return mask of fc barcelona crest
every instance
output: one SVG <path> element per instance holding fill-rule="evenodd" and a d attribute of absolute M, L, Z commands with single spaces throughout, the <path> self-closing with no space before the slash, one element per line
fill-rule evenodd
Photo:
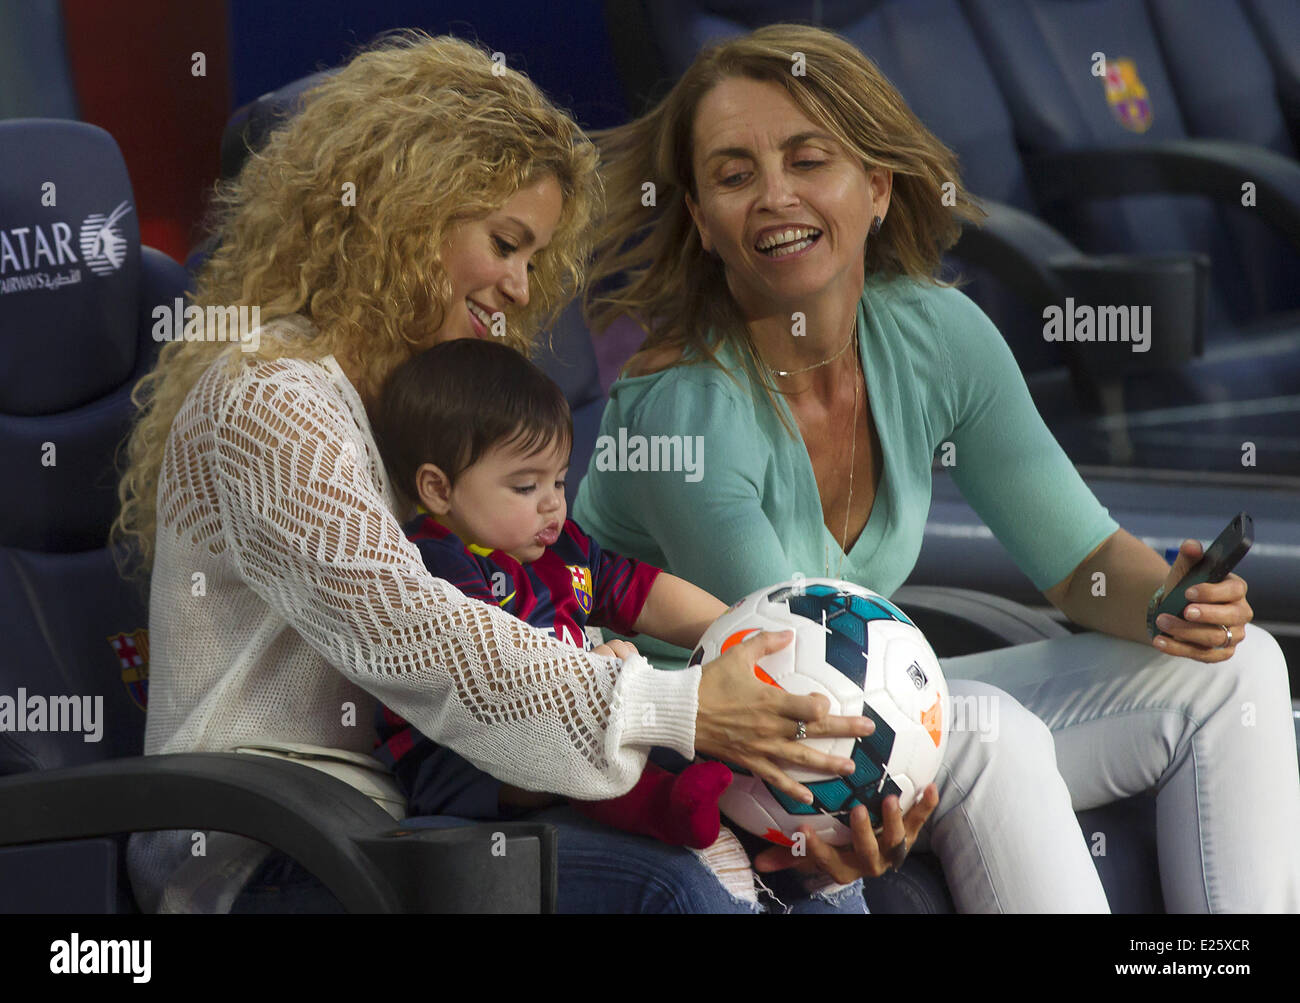
<path fill-rule="evenodd" d="M 1130 59 L 1107 60 L 1104 80 L 1107 100 L 1113 114 L 1117 120 L 1124 128 L 1137 133 L 1148 131 L 1152 123 L 1153 115 L 1148 93 L 1137 73 L 1135 63 Z"/>
<path fill-rule="evenodd" d="M 149 650 L 148 629 L 142 628 L 129 634 L 121 633 L 109 637 L 108 641 L 116 653 L 120 663 L 122 681 L 134 703 L 144 712 L 147 707 L 147 698 L 149 667 Z"/>
<path fill-rule="evenodd" d="M 591 572 L 587 566 L 567 566 L 570 573 L 574 594 L 583 613 L 587 615 L 591 613 L 593 601 Z"/>

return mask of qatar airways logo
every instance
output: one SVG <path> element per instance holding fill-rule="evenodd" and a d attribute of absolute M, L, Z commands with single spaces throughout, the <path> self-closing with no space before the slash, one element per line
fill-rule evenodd
<path fill-rule="evenodd" d="M 81 282 L 85 269 L 102 278 L 117 273 L 125 262 L 130 244 L 120 224 L 133 207 L 124 200 L 107 213 L 92 213 L 83 220 L 74 235 L 73 225 L 63 221 L 0 229 L 0 295 L 36 290 L 52 291 Z"/>
<path fill-rule="evenodd" d="M 127 241 L 117 224 L 121 218 L 131 211 L 131 207 L 124 200 L 109 214 L 92 214 L 83 221 L 80 232 L 80 244 L 85 264 L 96 274 L 101 276 L 110 274 L 120 269 L 126 256 Z"/>

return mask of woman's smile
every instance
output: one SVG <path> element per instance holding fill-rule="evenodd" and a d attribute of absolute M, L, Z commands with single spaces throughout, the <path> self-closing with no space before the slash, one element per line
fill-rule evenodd
<path fill-rule="evenodd" d="M 785 262 L 804 256 L 819 244 L 822 234 L 820 229 L 806 226 L 784 227 L 768 227 L 761 231 L 754 245 L 754 250 L 765 258 L 777 262 Z"/>
<path fill-rule="evenodd" d="M 490 334 L 491 315 L 489 311 L 471 298 L 466 299 L 471 326 L 476 336 L 480 338 L 487 338 Z"/>
<path fill-rule="evenodd" d="M 729 286 L 744 314 L 806 310 L 836 297 L 852 304 L 864 280 L 864 249 L 873 217 L 887 212 L 889 184 L 887 172 L 869 171 L 843 142 L 809 117 L 777 82 L 728 77 L 702 96 L 693 125 L 694 147 L 692 158 L 698 200 L 688 196 L 687 202 L 705 250 L 715 252 L 727 270 Z"/>

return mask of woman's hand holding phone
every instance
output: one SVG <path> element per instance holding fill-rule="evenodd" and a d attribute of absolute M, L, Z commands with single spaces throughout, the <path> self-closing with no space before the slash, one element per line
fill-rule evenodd
<path fill-rule="evenodd" d="M 1237 645 L 1244 639 L 1247 623 L 1253 619 L 1253 611 L 1246 599 L 1247 585 L 1245 579 L 1231 572 L 1220 582 L 1204 581 L 1189 587 L 1180 584 L 1203 555 L 1203 548 L 1197 540 L 1184 540 L 1162 588 L 1163 593 L 1168 597 L 1162 607 L 1172 602 L 1176 608 L 1182 605 L 1181 616 L 1162 611 L 1154 618 L 1154 626 L 1161 632 L 1152 643 L 1163 652 L 1209 663 L 1224 661 L 1231 657 Z M 1178 597 L 1172 593 L 1181 588 L 1184 594 Z"/>

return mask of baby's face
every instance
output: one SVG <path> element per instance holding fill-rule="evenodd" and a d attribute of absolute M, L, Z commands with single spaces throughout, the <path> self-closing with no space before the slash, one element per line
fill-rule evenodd
<path fill-rule="evenodd" d="M 557 541 L 566 518 L 565 479 L 569 462 L 569 448 L 557 443 L 527 455 L 510 446 L 493 447 L 459 477 L 451 490 L 449 518 L 444 521 L 466 542 L 504 551 L 522 563 L 529 563 L 541 557 L 544 549 Z"/>

